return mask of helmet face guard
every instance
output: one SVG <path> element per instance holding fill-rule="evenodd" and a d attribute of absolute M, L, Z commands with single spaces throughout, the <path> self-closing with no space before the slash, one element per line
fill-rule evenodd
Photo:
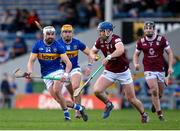
<path fill-rule="evenodd" d="M 114 26 L 109 22 L 104 21 L 104 22 L 99 23 L 98 28 L 97 26 L 97 30 L 101 32 L 104 31 L 106 36 L 108 37 L 109 36 L 112 34 Z"/>
<path fill-rule="evenodd" d="M 152 37 L 154 35 L 155 31 L 155 23 L 152 21 L 146 21 L 144 24 L 144 34 L 148 37 Z"/>
<path fill-rule="evenodd" d="M 54 41 L 55 37 L 56 30 L 55 29 L 53 26 L 47 26 L 43 28 L 43 33 L 44 39 L 49 46 L 53 41 Z"/>

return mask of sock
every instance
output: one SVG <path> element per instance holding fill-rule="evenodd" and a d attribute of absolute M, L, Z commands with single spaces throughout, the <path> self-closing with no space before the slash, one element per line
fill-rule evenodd
<path fill-rule="evenodd" d="M 107 107 L 111 106 L 112 104 L 109 100 L 106 104 Z"/>
<path fill-rule="evenodd" d="M 158 116 L 162 115 L 162 111 L 160 110 L 161 111 L 157 111 L 157 114 Z"/>
<path fill-rule="evenodd" d="M 140 113 L 143 117 L 145 113 L 145 112 L 141 113 Z"/>
<path fill-rule="evenodd" d="M 69 113 L 68 108 L 64 108 L 66 109 L 63 109 L 64 113 L 64 118 L 70 118 L 70 114 Z"/>
<path fill-rule="evenodd" d="M 83 107 L 81 105 L 77 104 L 76 105 L 74 102 L 73 107 L 75 110 L 82 111 Z"/>

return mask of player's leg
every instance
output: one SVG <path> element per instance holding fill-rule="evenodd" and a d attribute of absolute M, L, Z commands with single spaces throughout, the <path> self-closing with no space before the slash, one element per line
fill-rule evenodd
<path fill-rule="evenodd" d="M 159 92 L 159 98 L 160 100 L 162 96 L 164 91 L 164 85 L 165 87 L 164 82 L 158 82 Z M 156 106 L 152 105 L 151 110 L 154 114 L 156 111 L 155 107 Z"/>
<path fill-rule="evenodd" d="M 105 110 L 103 114 L 103 118 L 105 119 L 106 118 L 110 115 L 110 112 L 113 108 L 114 107 L 112 103 L 107 97 L 104 91 L 105 91 L 106 88 L 113 84 L 113 80 L 111 80 L 105 77 L 108 77 L 104 75 L 101 75 L 97 80 L 93 88 L 95 94 L 97 98 L 101 100 L 104 104 L 106 104 Z"/>
<path fill-rule="evenodd" d="M 71 97 L 72 101 L 74 101 L 74 97 L 73 96 L 74 90 L 73 90 L 71 82 L 67 82 L 69 83 L 65 83 L 65 86 L 69 93 Z"/>
<path fill-rule="evenodd" d="M 64 119 L 68 121 L 69 119 L 70 121 L 70 115 L 67 107 L 66 102 L 60 93 L 62 87 L 60 86 L 63 86 L 61 82 L 59 81 L 54 81 L 52 85 L 53 86 L 50 86 L 48 90 L 49 90 L 49 92 L 54 99 L 59 103 L 62 108 L 64 112 Z"/>
<path fill-rule="evenodd" d="M 61 93 L 63 86 L 64 83 L 60 81 L 46 80 L 44 80 L 44 81 L 46 85 L 47 90 L 48 90 L 51 95 L 57 102 L 58 103 L 59 103 L 62 108 L 64 112 L 64 119 L 66 120 L 70 120 L 70 115 L 67 107 L 66 102 Z M 53 72 L 47 76 L 53 76 L 51 77 L 57 76 L 61 77 L 63 75 L 64 71 L 63 70 L 60 70 Z"/>
<path fill-rule="evenodd" d="M 146 79 L 148 85 L 150 89 L 151 94 L 152 104 L 154 105 L 155 109 L 155 110 L 157 113 L 158 114 L 162 114 L 160 103 L 159 94 L 159 89 L 157 79 Z"/>
<path fill-rule="evenodd" d="M 121 73 L 118 73 L 117 76 L 117 80 L 119 80 L 123 86 L 123 90 L 128 101 L 138 110 L 141 115 L 142 120 L 141 118 L 141 120 L 143 123 L 147 123 L 149 121 L 149 117 L 148 117 L 147 113 L 145 113 L 143 105 L 140 100 L 137 99 L 135 95 L 134 84 L 133 86 L 133 81 L 131 73 L 129 69 L 127 69 L 127 70 Z"/>
<path fill-rule="evenodd" d="M 131 104 L 132 105 L 136 108 L 141 115 L 141 119 L 142 123 L 147 123 L 149 121 L 149 117 L 148 117 L 147 113 L 145 113 L 144 107 L 142 103 L 139 99 L 137 99 L 135 95 L 134 86 L 132 82 L 128 84 L 124 84 L 123 86 L 125 95 L 127 99 Z"/>
<path fill-rule="evenodd" d="M 74 72 L 71 76 L 71 82 L 73 90 L 77 90 L 75 89 L 79 88 L 81 80 L 81 73 L 79 72 Z M 80 94 L 74 98 L 74 102 L 78 104 L 81 104 L 81 95 Z M 81 117 L 80 112 L 76 111 L 75 116 L 76 118 L 80 118 Z"/>
<path fill-rule="evenodd" d="M 81 115 L 83 120 L 86 121 L 88 120 L 88 116 L 85 112 L 85 107 L 79 104 L 73 103 L 75 102 L 67 101 L 66 102 L 68 107 L 75 109 L 75 110 L 80 112 L 80 116 Z"/>

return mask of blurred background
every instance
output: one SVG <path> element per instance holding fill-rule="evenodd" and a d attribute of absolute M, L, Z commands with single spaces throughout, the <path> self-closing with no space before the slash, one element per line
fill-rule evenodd
<path fill-rule="evenodd" d="M 143 35 L 143 22 L 146 20 L 152 20 L 156 22 L 156 26 L 157 32 L 165 36 L 169 41 L 174 53 L 174 73 L 171 78 L 168 87 L 165 88 L 161 106 L 165 109 L 180 109 L 180 51 L 179 53 L 180 46 L 179 42 L 180 40 L 179 36 L 180 32 L 180 0 L 75 0 L 77 1 L 69 0 L 28 0 L 30 1 L 22 0 L 0 0 L 0 108 L 16 108 L 20 109 L 24 108 L 43 109 L 49 109 L 60 108 L 54 100 L 49 95 L 45 89 L 45 86 L 42 80 L 38 79 L 29 80 L 21 79 L 15 79 L 12 75 L 16 68 L 20 68 L 24 71 L 26 71 L 26 66 L 31 49 L 35 41 L 42 38 L 42 33 L 36 26 L 34 22 L 36 19 L 42 26 L 51 25 L 55 26 L 57 33 L 57 40 L 60 34 L 60 29 L 63 24 L 72 24 L 75 29 L 75 37 L 81 40 L 90 48 L 92 47 L 98 35 L 96 28 L 98 23 L 105 20 L 112 22 L 115 26 L 114 33 L 121 36 L 126 49 L 127 56 L 129 59 L 134 79 L 135 90 L 137 97 L 143 101 L 145 108 L 150 109 L 151 105 L 150 95 L 143 74 L 143 70 L 137 71 L 136 73 L 132 64 L 132 58 L 135 47 L 136 40 Z M 122 89 L 120 84 L 116 81 L 107 91 L 107 93 L 113 102 L 115 109 L 132 108 L 124 98 Z M 96 79 L 100 75 L 97 75 L 83 91 L 82 102 L 88 109 L 102 109 L 105 107 L 94 96 L 92 90 L 93 85 Z M 83 69 L 87 66 L 87 61 L 84 55 L 80 54 L 79 62 Z M 39 75 L 40 74 L 38 62 L 36 63 L 34 69 L 34 73 Z M 83 80 L 82 84 L 89 78 L 83 70 Z M 96 70 L 101 63 L 100 61 L 95 63 L 92 69 Z M 63 93 L 65 97 L 69 98 L 68 94 L 65 87 Z M 164 56 L 167 65 L 167 55 Z"/>

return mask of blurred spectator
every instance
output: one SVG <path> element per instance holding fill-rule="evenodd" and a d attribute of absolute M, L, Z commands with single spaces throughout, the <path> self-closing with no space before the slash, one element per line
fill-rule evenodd
<path fill-rule="evenodd" d="M 78 22 L 79 26 L 84 28 L 87 27 L 85 28 L 89 27 L 90 17 L 91 19 L 90 13 L 91 13 L 88 7 L 88 4 L 85 2 L 87 1 L 81 0 L 79 4 L 75 7 L 77 7 L 78 18 Z"/>
<path fill-rule="evenodd" d="M 64 24 L 68 24 L 75 25 L 77 22 L 77 14 L 75 3 L 70 0 L 65 0 L 61 2 L 58 7 L 59 15 L 57 19 L 52 21 L 52 25 L 56 25 L 61 26 Z"/>
<path fill-rule="evenodd" d="M 5 10 L 5 11 L 1 17 L 0 22 L 1 26 L 1 30 L 4 30 L 2 31 L 7 30 L 9 30 L 7 31 L 11 30 L 12 26 L 12 24 L 14 17 L 11 13 L 10 10 Z"/>
<path fill-rule="evenodd" d="M 14 107 L 15 105 L 15 97 L 16 93 L 18 86 L 17 88 L 17 83 L 15 81 L 15 77 L 11 76 L 9 76 L 9 82 L 11 94 L 10 98 L 11 96 L 11 107 Z"/>
<path fill-rule="evenodd" d="M 180 80 L 180 58 L 177 56 L 174 57 L 174 61 L 173 70 L 174 68 L 173 76 L 175 79 Z"/>
<path fill-rule="evenodd" d="M 0 40 L 0 64 L 1 64 L 7 61 L 9 57 L 9 53 L 5 45 L 3 40 Z"/>
<path fill-rule="evenodd" d="M 27 94 L 33 93 L 33 87 L 32 80 L 30 79 L 25 79 L 26 84 L 25 91 Z"/>
<path fill-rule="evenodd" d="M 5 73 L 4 72 L 2 81 L 1 84 L 0 88 L 1 86 L 1 91 L 4 97 L 4 107 L 6 107 L 11 108 L 12 106 L 13 97 L 15 93 L 15 91 L 17 88 L 17 87 L 13 80 L 12 79 L 10 80 L 8 75 L 9 74 Z"/>
<path fill-rule="evenodd" d="M 13 42 L 12 51 L 12 58 L 15 58 L 27 53 L 27 46 L 25 41 L 24 38 L 23 38 L 21 33 L 19 32 L 18 31 L 17 36 L 14 43 Z"/>
<path fill-rule="evenodd" d="M 39 30 L 36 25 L 34 21 L 38 21 L 39 23 L 40 20 L 36 10 L 32 10 L 30 13 L 30 14 L 27 19 L 27 23 L 28 27 L 27 32 L 32 33 L 33 32 L 37 32 L 35 31 Z"/>
<path fill-rule="evenodd" d="M 36 40 L 42 40 L 43 38 L 43 33 L 40 31 L 38 31 L 35 36 L 36 38 Z"/>
<path fill-rule="evenodd" d="M 27 20 L 29 16 L 29 11 L 26 9 L 21 9 L 17 8 L 16 10 L 16 14 L 14 19 L 12 23 L 12 30 L 9 30 L 12 32 L 21 31 L 25 32 L 27 29 Z"/>

